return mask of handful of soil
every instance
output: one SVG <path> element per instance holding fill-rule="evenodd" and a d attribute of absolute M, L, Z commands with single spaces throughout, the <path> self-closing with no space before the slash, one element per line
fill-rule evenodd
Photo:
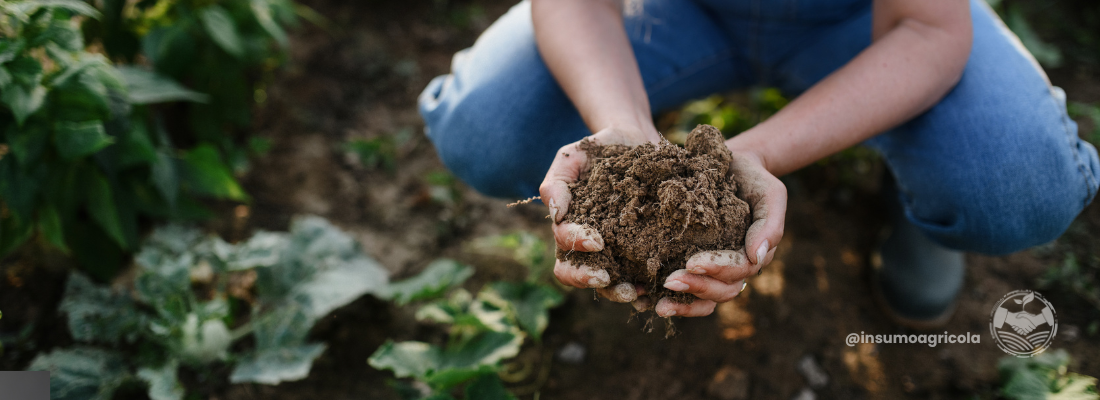
<path fill-rule="evenodd" d="M 736 183 L 728 174 L 733 155 L 724 144 L 720 131 L 711 125 L 698 125 L 686 139 L 686 149 L 667 142 L 656 145 L 649 143 L 634 147 L 619 145 L 599 146 L 585 138 L 579 147 L 588 154 L 588 165 L 577 181 L 569 186 L 573 199 L 563 220 L 595 228 L 605 241 L 601 252 L 584 252 L 558 248 L 556 258 L 569 261 L 574 265 L 584 265 L 608 270 L 611 286 L 625 282 L 642 285 L 654 301 L 666 296 L 683 303 L 691 303 L 696 297 L 690 294 L 671 291 L 663 287 L 665 279 L 674 271 L 685 268 L 687 259 L 695 253 L 713 250 L 735 250 L 743 247 L 750 214 L 749 205 L 736 195 Z"/>

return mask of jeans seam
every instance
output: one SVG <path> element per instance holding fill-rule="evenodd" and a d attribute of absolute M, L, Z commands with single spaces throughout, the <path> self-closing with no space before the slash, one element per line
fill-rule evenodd
<path fill-rule="evenodd" d="M 1082 208 L 1087 207 L 1095 193 L 1093 188 L 1099 186 L 1094 180 L 1095 177 L 1087 171 L 1085 163 L 1082 158 L 1076 142 L 1079 139 L 1076 132 L 1070 129 L 1070 125 L 1067 120 L 1069 119 L 1065 104 L 1052 96 L 1051 99 L 1058 105 L 1062 115 L 1061 119 L 1064 131 L 1066 132 L 1066 141 L 1073 156 L 1079 172 L 1085 178 L 1086 184 L 1086 196 L 1082 201 Z"/>

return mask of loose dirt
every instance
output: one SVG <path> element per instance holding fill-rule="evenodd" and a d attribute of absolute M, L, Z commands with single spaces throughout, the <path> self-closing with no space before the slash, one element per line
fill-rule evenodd
<path fill-rule="evenodd" d="M 724 143 L 720 131 L 711 125 L 699 125 L 688 135 L 685 149 L 667 142 L 630 147 L 621 145 L 598 145 L 586 138 L 579 146 L 589 156 L 589 165 L 576 182 L 570 185 L 572 200 L 563 221 L 585 225 L 598 231 L 605 243 L 604 251 L 590 253 L 558 248 L 558 258 L 576 264 L 608 270 L 612 285 L 627 282 L 642 285 L 653 299 L 668 297 L 684 303 L 693 302 L 694 295 L 671 291 L 662 286 L 666 277 L 674 271 L 685 268 L 687 259 L 697 252 L 713 250 L 735 250 L 743 247 L 750 211 L 748 204 L 737 196 L 737 186 L 729 171 L 732 155 Z"/>

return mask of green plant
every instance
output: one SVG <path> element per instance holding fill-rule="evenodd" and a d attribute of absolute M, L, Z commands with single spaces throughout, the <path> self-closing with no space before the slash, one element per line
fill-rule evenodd
<path fill-rule="evenodd" d="M 675 120 L 668 128 L 664 129 L 666 138 L 672 142 L 682 144 L 689 132 L 700 124 L 712 125 L 722 131 L 724 136 L 729 138 L 752 127 L 771 116 L 787 104 L 788 100 L 776 88 L 759 88 L 732 96 L 714 95 L 701 100 L 690 102 L 673 115 Z"/>
<path fill-rule="evenodd" d="M 6 255 L 37 233 L 49 244 L 74 255 L 97 279 L 112 277 L 125 252 L 136 246 L 140 217 L 185 218 L 203 215 L 195 196 L 241 199 L 245 197 L 213 148 L 201 145 L 185 151 L 175 149 L 159 120 L 145 116 L 149 104 L 177 101 L 206 101 L 209 97 L 187 89 L 161 75 L 135 68 L 114 69 L 104 56 L 86 52 L 75 14 L 94 21 L 100 14 L 82 1 L 1 1 L 0 40 L 0 86 L 3 104 L 0 108 L 0 244 L 0 256 Z"/>
<path fill-rule="evenodd" d="M 1017 400 L 1094 400 L 1100 398 L 1096 386 L 1097 378 L 1068 372 L 1070 357 L 1066 351 L 1061 349 L 1051 352 L 1047 352 L 1033 358 L 1004 357 L 997 365 L 1001 376 L 1001 395 L 1008 399 Z"/>
<path fill-rule="evenodd" d="M 174 226 L 160 228 L 150 236 L 136 257 L 138 272 L 131 289 L 120 291 L 94 283 L 75 271 L 69 278 L 60 309 L 67 315 L 70 332 L 77 346 L 39 355 L 28 369 L 52 371 L 51 390 L 55 398 L 110 398 L 116 388 L 136 379 L 147 383 L 149 397 L 154 400 L 181 399 L 186 394 L 176 375 L 181 366 L 199 371 L 211 363 L 226 363 L 234 365 L 229 381 L 271 384 L 301 379 L 308 375 L 312 362 L 323 353 L 326 345 L 307 341 L 308 330 L 327 313 L 367 293 L 382 293 L 387 281 L 386 272 L 376 262 L 360 252 L 356 241 L 319 217 L 296 218 L 289 233 L 259 232 L 245 242 L 233 246 L 214 236 L 205 237 L 196 230 Z M 255 346 L 245 352 L 231 351 L 230 344 L 251 335 Z"/>
<path fill-rule="evenodd" d="M 357 156 L 364 167 L 369 168 L 373 168 L 382 167 L 386 170 L 391 172 L 395 169 L 397 152 L 396 149 L 397 144 L 394 138 L 390 136 L 381 136 L 370 139 L 355 139 L 349 140 L 346 144 L 346 150 L 351 152 Z"/>
<path fill-rule="evenodd" d="M 403 386 L 402 396 L 412 399 L 450 399 L 457 388 L 464 386 L 465 399 L 515 399 L 504 387 L 499 374 L 504 373 L 504 362 L 518 354 L 525 338 L 529 336 L 538 343 L 549 322 L 548 310 L 560 304 L 564 297 L 551 286 L 538 282 L 538 276 L 532 272 L 526 282 L 493 282 L 486 285 L 475 295 L 461 288 L 453 290 L 447 298 L 432 301 L 420 307 L 416 313 L 417 320 L 440 324 L 447 327 L 447 339 L 440 345 L 416 341 L 395 342 L 387 341 L 368 360 L 373 368 L 392 370 L 397 378 L 411 378 L 420 384 Z M 418 299 L 441 296 L 446 288 L 460 285 L 472 272 L 472 268 L 459 266 L 451 260 L 440 260 L 420 274 L 407 280 L 392 284 L 390 288 L 401 288 L 390 295 L 396 299 L 406 299 L 398 293 L 419 293 Z M 510 247 L 520 259 L 532 260 L 532 264 L 541 263 L 541 259 L 526 258 L 537 252 L 547 253 L 545 244 L 539 252 L 520 246 L 528 237 L 517 234 L 479 239 L 479 246 L 500 243 Z"/>
<path fill-rule="evenodd" d="M 220 150 L 235 166 L 247 158 L 248 151 L 244 129 L 249 126 L 252 105 L 266 100 L 266 85 L 273 77 L 272 72 L 284 61 L 289 41 L 284 27 L 296 24 L 298 10 L 305 10 L 290 0 L 146 0 L 140 1 L 104 0 L 98 2 L 103 19 L 85 22 L 84 31 L 91 39 L 98 41 L 111 59 L 123 62 L 136 62 L 140 55 L 159 73 L 184 83 L 190 88 L 210 96 L 210 102 L 161 111 L 184 124 L 170 132 L 182 141 L 210 143 Z"/>

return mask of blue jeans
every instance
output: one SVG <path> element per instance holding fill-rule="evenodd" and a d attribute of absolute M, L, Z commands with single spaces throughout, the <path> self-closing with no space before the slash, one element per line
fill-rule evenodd
<path fill-rule="evenodd" d="M 959 84 L 928 112 L 863 143 L 880 151 L 898 183 L 899 196 L 907 218 L 932 239 L 950 248 L 994 254 L 1008 253 L 1055 239 L 1096 195 L 1100 170 L 1096 148 L 1078 138 L 1076 124 L 1067 116 L 1064 92 L 1050 85 L 1044 73 L 982 0 L 970 1 L 974 28 L 972 52 Z M 769 85 L 794 97 L 845 64 L 871 43 L 871 5 L 867 0 L 822 1 L 818 0 L 758 1 L 738 0 L 646 0 L 640 10 L 624 17 L 626 26 L 654 112 L 674 108 L 694 98 L 755 85 Z M 542 61 L 533 36 L 529 2 L 521 2 L 492 25 L 472 47 L 455 54 L 451 74 L 434 78 L 419 98 L 420 111 L 441 159 L 460 179 L 489 196 L 520 198 L 535 195 L 557 149 L 591 133 Z"/>

